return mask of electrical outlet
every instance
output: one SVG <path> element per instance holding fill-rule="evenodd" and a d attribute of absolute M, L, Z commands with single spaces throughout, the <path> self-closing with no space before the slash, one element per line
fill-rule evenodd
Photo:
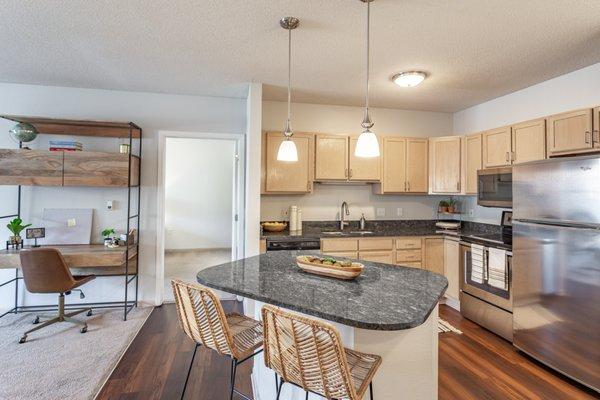
<path fill-rule="evenodd" d="M 397 208 L 397 216 L 403 216 L 403 208 Z"/>
<path fill-rule="evenodd" d="M 376 214 L 378 217 L 382 217 L 385 216 L 385 208 L 377 208 L 376 210 Z"/>
<path fill-rule="evenodd" d="M 110 211 L 114 210 L 114 201 L 112 200 L 108 200 L 106 204 L 106 207 L 108 211 Z"/>
<path fill-rule="evenodd" d="M 70 227 L 74 227 L 78 224 L 77 223 L 75 218 L 71 218 L 67 220 L 67 226 Z"/>

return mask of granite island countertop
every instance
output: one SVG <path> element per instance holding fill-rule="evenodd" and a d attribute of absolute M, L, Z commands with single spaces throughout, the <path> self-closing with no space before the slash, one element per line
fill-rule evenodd
<path fill-rule="evenodd" d="M 357 328 L 376 330 L 402 330 L 416 327 L 425 322 L 446 290 L 448 282 L 445 277 L 425 270 L 363 261 L 365 269 L 362 275 L 353 281 L 346 281 L 305 273 L 297 267 L 295 257 L 301 254 L 319 254 L 311 251 L 278 251 L 215 266 L 198 272 L 197 277 L 198 282 L 206 286 L 245 297 Z"/>

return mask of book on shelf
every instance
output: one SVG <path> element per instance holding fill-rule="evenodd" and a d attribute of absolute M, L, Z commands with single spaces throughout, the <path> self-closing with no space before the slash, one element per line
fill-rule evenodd
<path fill-rule="evenodd" d="M 72 148 L 64 148 L 56 147 L 52 147 L 48 150 L 51 151 L 62 151 L 73 152 L 82 151 L 82 149 Z"/>

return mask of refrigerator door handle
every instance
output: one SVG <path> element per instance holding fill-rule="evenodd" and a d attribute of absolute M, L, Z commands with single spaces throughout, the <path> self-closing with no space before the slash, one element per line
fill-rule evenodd
<path fill-rule="evenodd" d="M 562 227 L 568 227 L 575 228 L 596 230 L 600 230 L 600 224 L 594 223 L 586 223 L 570 221 L 563 221 L 551 219 L 513 219 L 513 223 L 514 222 L 533 225 L 544 225 Z"/>

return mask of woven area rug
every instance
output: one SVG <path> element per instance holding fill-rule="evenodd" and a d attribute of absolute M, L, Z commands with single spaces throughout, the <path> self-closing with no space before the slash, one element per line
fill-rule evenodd
<path fill-rule="evenodd" d="M 459 330 L 446 321 L 440 318 L 438 320 L 438 329 L 439 333 L 443 333 L 450 332 L 460 334 L 463 332 Z"/>
<path fill-rule="evenodd" d="M 26 330 L 31 329 L 34 315 L 30 313 L 10 314 L 0 319 L 0 400 L 26 400 L 93 399 L 101 388 L 121 357 L 152 311 L 152 307 L 135 308 L 129 313 L 127 321 L 123 321 L 123 309 L 95 310 L 91 318 L 81 314 L 75 318 L 88 320 L 88 332 L 82 335 L 77 326 L 67 323 L 59 323 L 28 335 L 27 343 L 19 344 L 18 340 Z M 50 314 L 40 313 L 43 322 Z"/>

